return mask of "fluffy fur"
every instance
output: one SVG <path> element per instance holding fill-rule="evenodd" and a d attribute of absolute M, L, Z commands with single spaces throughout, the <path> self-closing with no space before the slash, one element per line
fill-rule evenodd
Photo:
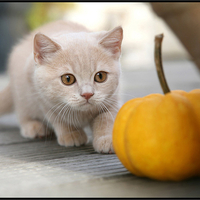
<path fill-rule="evenodd" d="M 61 21 L 56 21 L 45 25 L 34 31 L 13 48 L 8 61 L 8 69 L 10 80 L 9 86 L 0 93 L 0 114 L 2 115 L 11 111 L 15 111 L 19 120 L 21 132 L 22 136 L 29 138 L 42 137 L 49 133 L 53 130 L 57 136 L 58 144 L 66 146 L 78 146 L 87 143 L 87 137 L 83 129 L 87 125 L 91 126 L 93 134 L 93 147 L 97 152 L 108 153 L 114 152 L 112 144 L 112 131 L 114 119 L 120 107 L 118 92 L 119 88 L 120 66 L 119 60 L 121 51 L 121 44 L 123 36 L 123 31 L 121 27 L 117 27 L 111 31 L 91 32 L 82 26 L 71 22 Z M 73 74 L 77 81 L 71 85 L 65 85 L 61 80 L 61 76 L 65 74 Z M 98 71 L 103 71 L 107 73 L 107 80 L 101 83 L 95 81 L 94 77 Z M 91 94 L 90 99 L 85 98 L 84 94 Z"/>

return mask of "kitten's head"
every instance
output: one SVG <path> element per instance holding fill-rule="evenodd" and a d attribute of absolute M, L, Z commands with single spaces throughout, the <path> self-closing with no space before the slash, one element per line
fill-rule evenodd
<path fill-rule="evenodd" d="M 120 72 L 120 64 L 119 59 L 121 52 L 121 44 L 123 36 L 123 31 L 121 27 L 116 27 L 115 29 L 108 31 L 89 33 L 83 32 L 63 34 L 53 38 L 51 38 L 39 33 L 35 35 L 34 42 L 34 59 L 36 63 L 34 78 L 35 86 L 39 89 L 42 96 L 48 101 L 56 103 L 62 102 L 69 105 L 72 109 L 85 111 L 94 107 L 101 107 L 102 103 L 107 104 L 111 104 L 111 98 L 118 88 Z"/>

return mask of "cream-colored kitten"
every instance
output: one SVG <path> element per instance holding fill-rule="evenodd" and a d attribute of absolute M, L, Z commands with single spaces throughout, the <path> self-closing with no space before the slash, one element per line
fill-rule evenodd
<path fill-rule="evenodd" d="M 71 22 L 59 21 L 55 21 L 41 27 L 36 30 L 29 35 L 16 46 L 14 48 L 10 56 L 8 64 L 8 70 L 10 78 L 10 82 L 7 88 L 0 93 L 0 115 L 13 111 L 15 111 L 19 120 L 22 136 L 29 138 L 45 136 L 50 130 L 54 130 L 59 144 L 65 146 L 78 146 L 87 143 L 87 137 L 83 129 L 87 125 L 91 126 L 93 134 L 93 147 L 97 152 L 108 153 L 114 152 L 112 144 L 112 133 L 113 123 L 120 106 L 118 97 L 120 70 L 120 64 L 119 59 L 121 51 L 121 44 L 123 36 L 123 31 L 121 27 L 117 27 L 111 31 L 91 32 L 82 26 Z"/>

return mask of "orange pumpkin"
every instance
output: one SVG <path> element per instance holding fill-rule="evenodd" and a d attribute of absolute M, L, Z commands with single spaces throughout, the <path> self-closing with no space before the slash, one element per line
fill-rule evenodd
<path fill-rule="evenodd" d="M 132 99 L 125 103 L 117 114 L 114 125 L 113 132 L 113 145 L 117 156 L 124 166 L 132 173 L 138 176 L 161 180 L 169 180 L 180 181 L 191 177 L 200 175 L 200 89 L 193 90 L 189 92 L 178 90 L 170 92 L 166 83 L 162 86 L 166 94 L 151 94 L 145 97 Z M 160 71 L 162 76 L 158 77 L 162 84 L 165 79 L 161 64 L 161 58 L 159 57 L 160 61 L 155 64 L 161 67 Z M 160 35 L 156 37 L 163 39 Z"/>

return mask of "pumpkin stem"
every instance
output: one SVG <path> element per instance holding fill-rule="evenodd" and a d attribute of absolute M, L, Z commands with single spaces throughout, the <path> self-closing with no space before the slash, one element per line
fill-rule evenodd
<path fill-rule="evenodd" d="M 163 38 L 163 34 L 160 34 L 155 36 L 155 46 L 154 57 L 155 61 L 156 69 L 160 84 L 162 88 L 164 94 L 166 94 L 170 92 L 170 90 L 168 86 L 167 81 L 166 81 L 163 69 L 162 60 L 161 46 Z"/>

